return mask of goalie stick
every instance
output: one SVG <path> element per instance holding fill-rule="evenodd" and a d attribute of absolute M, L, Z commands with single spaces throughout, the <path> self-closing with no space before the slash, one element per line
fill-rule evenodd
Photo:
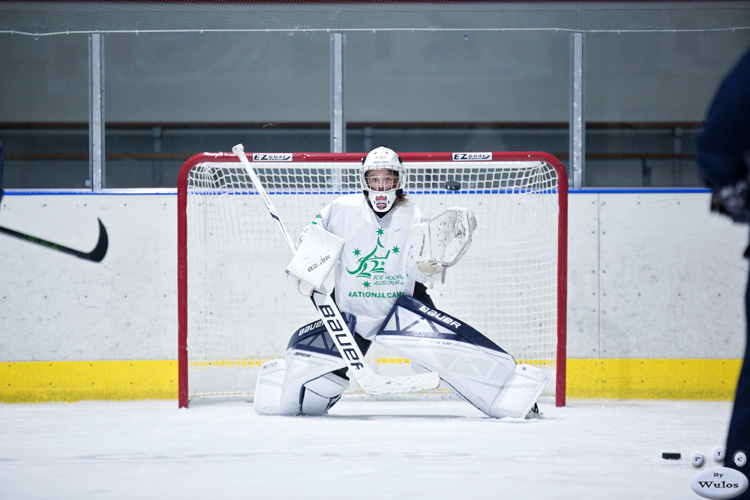
<path fill-rule="evenodd" d="M 417 375 L 401 377 L 388 377 L 376 374 L 365 363 L 364 355 L 354 339 L 354 335 L 348 328 L 331 296 L 325 290 L 321 291 L 314 290 L 311 299 L 322 320 L 324 325 L 337 347 L 341 355 L 361 389 L 370 394 L 378 395 L 425 391 L 437 388 L 440 383 L 439 375 L 433 372 Z M 232 148 L 233 153 L 238 157 L 251 179 L 254 186 L 263 199 L 271 216 L 276 222 L 281 231 L 286 242 L 293 254 L 296 252 L 296 247 L 248 159 L 241 143 Z"/>
<path fill-rule="evenodd" d="M 99 228 L 99 237 L 96 245 L 93 250 L 89 252 L 85 252 L 71 248 L 8 228 L 0 226 L 0 233 L 8 235 L 22 240 L 40 245 L 57 251 L 75 256 L 82 259 L 94 262 L 101 262 L 107 253 L 108 245 L 108 236 L 105 227 L 99 218 L 98 220 Z"/>

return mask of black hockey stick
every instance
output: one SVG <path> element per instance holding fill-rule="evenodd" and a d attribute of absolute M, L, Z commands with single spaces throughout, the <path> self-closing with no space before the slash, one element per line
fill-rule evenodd
<path fill-rule="evenodd" d="M 108 245 L 108 236 L 105 227 L 99 218 L 98 220 L 99 226 L 99 236 L 98 241 L 94 249 L 89 252 L 84 252 L 61 245 L 56 243 L 26 234 L 7 228 L 0 226 L 0 233 L 15 237 L 25 241 L 38 244 L 45 247 L 78 257 L 82 259 L 97 262 L 101 262 L 107 253 Z"/>

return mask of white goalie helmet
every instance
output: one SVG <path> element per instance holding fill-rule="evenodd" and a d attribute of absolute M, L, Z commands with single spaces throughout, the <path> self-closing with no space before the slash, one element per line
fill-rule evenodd
<path fill-rule="evenodd" d="M 388 212 L 393 206 L 398 196 L 402 195 L 406 182 L 406 171 L 400 158 L 394 151 L 384 146 L 380 146 L 369 153 L 362 161 L 362 165 L 360 169 L 360 178 L 363 192 L 369 200 L 372 207 L 376 212 L 383 213 Z"/>

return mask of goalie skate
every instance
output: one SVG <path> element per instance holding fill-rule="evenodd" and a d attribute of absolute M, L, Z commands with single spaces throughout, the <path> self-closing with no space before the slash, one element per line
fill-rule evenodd
<path fill-rule="evenodd" d="M 544 414 L 540 411 L 537 403 L 534 403 L 534 404 L 527 414 L 526 413 L 525 419 L 529 420 L 534 419 L 540 419 L 544 418 Z"/>

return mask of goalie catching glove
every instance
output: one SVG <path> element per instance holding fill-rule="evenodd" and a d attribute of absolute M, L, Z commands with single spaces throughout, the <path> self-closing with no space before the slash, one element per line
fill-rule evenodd
<path fill-rule="evenodd" d="M 445 281 L 445 269 L 456 264 L 463 256 L 471 244 L 473 231 L 477 228 L 476 219 L 472 211 L 466 208 L 459 208 L 453 207 L 428 221 L 412 225 L 412 258 L 421 272 L 431 279 L 430 287 L 434 284 L 434 279 L 438 273 L 442 272 L 441 283 Z"/>
<path fill-rule="evenodd" d="M 287 277 L 302 295 L 311 296 L 314 290 L 322 291 L 324 282 L 334 268 L 343 247 L 344 240 L 316 225 L 312 225 L 302 240 L 286 270 Z"/>

